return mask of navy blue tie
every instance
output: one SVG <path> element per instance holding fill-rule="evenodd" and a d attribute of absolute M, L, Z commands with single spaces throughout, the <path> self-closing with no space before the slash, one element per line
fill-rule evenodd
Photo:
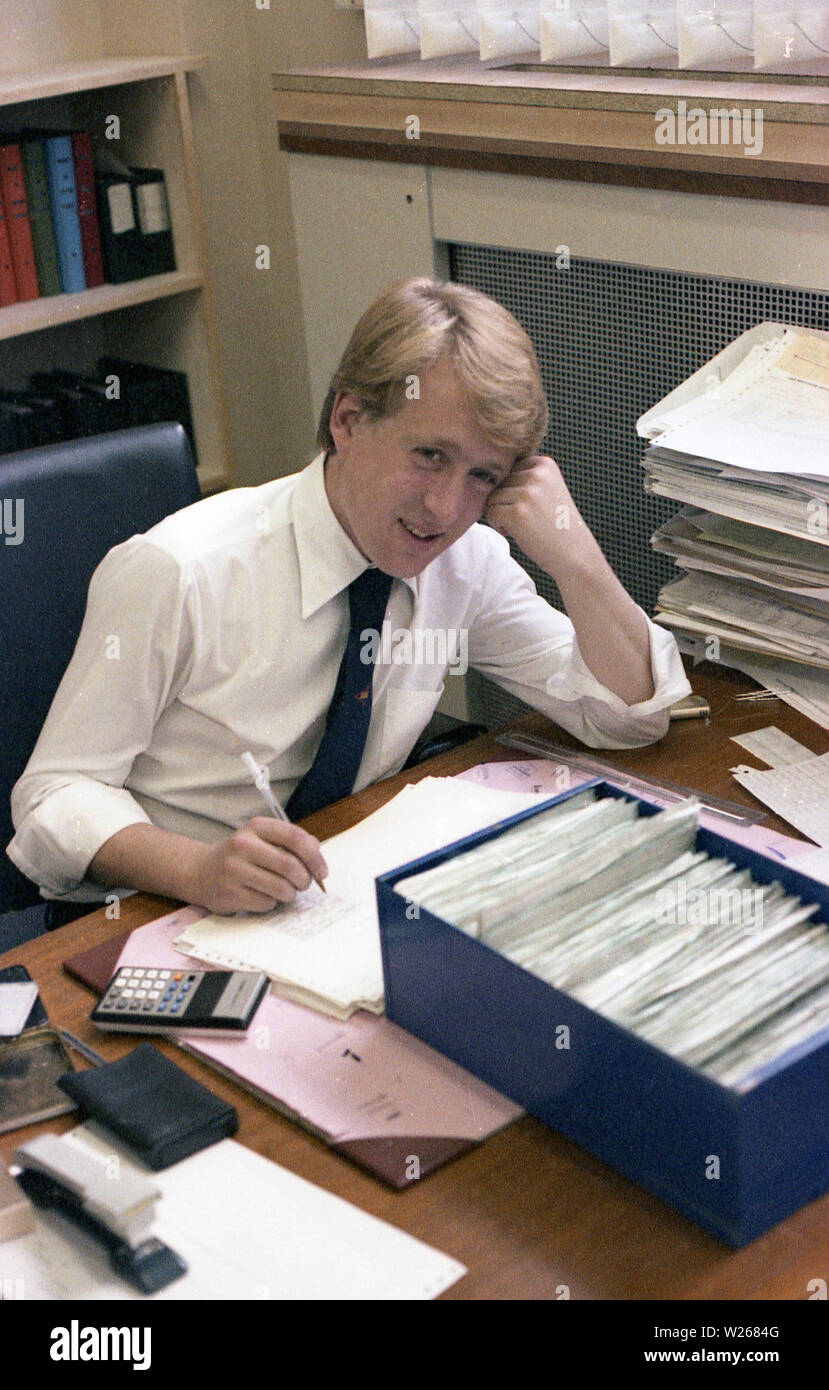
<path fill-rule="evenodd" d="M 372 702 L 373 661 L 376 655 L 393 577 L 370 567 L 349 585 L 350 624 L 346 648 L 340 666 L 323 736 L 312 764 L 291 795 L 284 809 L 291 820 L 298 820 L 318 809 L 349 794 L 353 789 L 365 746 L 370 721 Z M 361 636 L 367 631 L 378 634 L 376 640 L 368 645 Z"/>

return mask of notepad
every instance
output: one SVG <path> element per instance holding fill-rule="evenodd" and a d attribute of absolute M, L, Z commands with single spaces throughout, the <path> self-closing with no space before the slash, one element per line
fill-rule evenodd
<path fill-rule="evenodd" d="M 264 970 L 284 997 L 345 1019 L 360 1007 L 379 1014 L 383 1009 L 383 974 L 374 882 L 377 875 L 502 819 L 538 801 L 536 794 L 497 792 L 451 778 L 427 778 L 406 788 L 392 800 L 357 826 L 324 842 L 324 853 L 330 870 L 324 894 L 313 885 L 293 903 L 268 914 L 210 915 L 186 927 L 175 946 L 198 959 L 226 967 Z"/>

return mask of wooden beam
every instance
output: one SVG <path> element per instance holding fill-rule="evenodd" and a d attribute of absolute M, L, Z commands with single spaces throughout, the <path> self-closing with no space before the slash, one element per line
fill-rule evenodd
<path fill-rule="evenodd" d="M 759 135 L 756 154 L 737 143 L 665 145 L 658 142 L 656 112 L 540 106 L 498 101 L 452 99 L 412 93 L 369 95 L 364 81 L 357 90 L 300 91 L 288 86 L 275 92 L 280 148 L 286 151 L 523 175 L 826 206 L 829 192 L 829 125 L 769 119 L 761 103 L 751 108 L 761 113 L 762 126 L 743 127 L 746 137 Z"/>

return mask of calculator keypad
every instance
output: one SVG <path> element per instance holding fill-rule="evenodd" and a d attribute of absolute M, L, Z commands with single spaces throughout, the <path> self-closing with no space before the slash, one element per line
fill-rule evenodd
<path fill-rule="evenodd" d="M 110 985 L 101 1003 L 101 1009 L 121 1013 L 150 1013 L 160 1017 L 180 1016 L 184 1013 L 201 978 L 202 972 L 190 972 L 181 970 L 123 967 L 117 973 Z"/>

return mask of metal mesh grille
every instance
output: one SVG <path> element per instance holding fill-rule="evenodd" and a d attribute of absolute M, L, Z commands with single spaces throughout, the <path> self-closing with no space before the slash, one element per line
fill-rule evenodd
<path fill-rule="evenodd" d="M 555 255 L 460 244 L 450 246 L 451 278 L 489 294 L 509 308 L 531 337 L 537 352 L 550 407 L 550 429 L 545 447 L 558 461 L 577 504 L 627 591 L 650 614 L 659 589 L 675 572 L 672 560 L 654 553 L 648 542 L 653 530 L 677 510 L 677 503 L 644 494 L 640 461 L 645 448 L 635 432 L 636 418 L 739 335 L 765 319 L 829 330 L 829 295 L 786 287 L 574 258 L 567 268 L 557 268 Z M 476 674 L 470 682 L 470 716 L 495 728 L 527 708 Z M 563 607 L 556 585 L 514 547 L 512 552 L 532 576 L 540 592 L 559 609 Z"/>

